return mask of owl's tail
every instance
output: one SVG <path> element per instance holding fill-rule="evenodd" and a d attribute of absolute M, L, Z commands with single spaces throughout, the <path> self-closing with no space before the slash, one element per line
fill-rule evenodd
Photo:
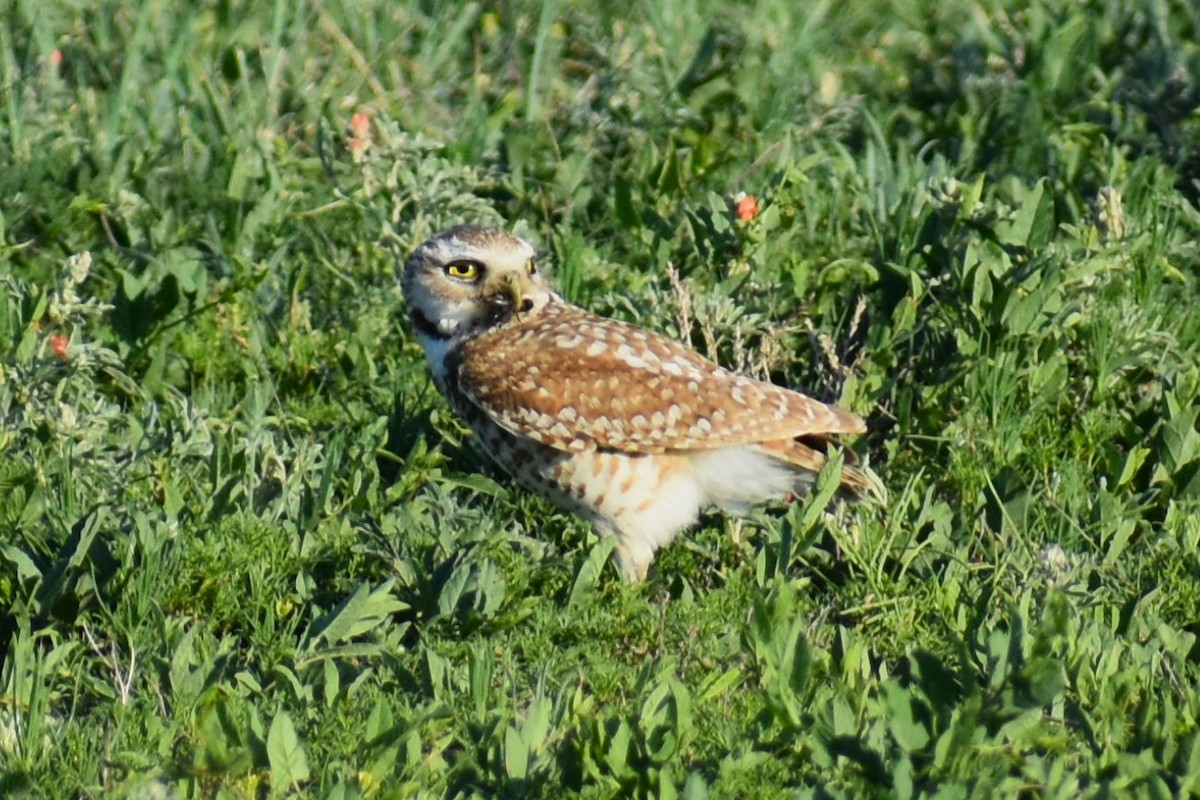
<path fill-rule="evenodd" d="M 827 465 L 830 447 L 840 449 L 844 456 L 838 496 L 845 500 L 870 502 L 886 505 L 888 492 L 879 477 L 865 465 L 861 465 L 853 451 L 843 447 L 834 439 L 817 435 L 807 435 L 794 439 L 760 442 L 757 448 L 801 472 L 801 489 L 807 489 L 817 475 Z"/>
<path fill-rule="evenodd" d="M 827 465 L 829 448 L 838 446 L 826 437 L 807 436 L 794 440 L 770 441 L 753 444 L 690 452 L 688 458 L 702 493 L 701 506 L 714 505 L 728 512 L 737 513 L 763 503 L 776 502 L 807 493 L 818 474 Z M 858 464 L 853 453 L 846 451 L 840 478 L 839 497 L 853 501 L 886 502 L 886 491 L 881 481 L 867 468 Z"/>

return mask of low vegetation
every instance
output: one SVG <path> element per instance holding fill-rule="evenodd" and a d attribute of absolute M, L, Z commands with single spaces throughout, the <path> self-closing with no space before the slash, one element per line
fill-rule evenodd
<path fill-rule="evenodd" d="M 101 2 L 4 0 L 0 47 L 0 795 L 42 797 L 1046 797 L 1176 797 L 1200 794 L 1200 211 L 1200 15 L 1185 0 L 1050 0 L 1017 10 L 994 0 L 646 4 L 639 12 L 580 2 Z M 626 586 L 585 524 L 511 485 L 479 455 L 432 385 L 402 313 L 397 262 L 430 233 L 460 220 L 503 224 L 539 241 L 561 290 L 579 304 L 683 338 L 716 360 L 841 403 L 870 419 L 856 447 L 890 489 L 889 505 L 825 512 L 821 496 L 733 523 L 715 516 L 658 557 L 644 586 Z"/>

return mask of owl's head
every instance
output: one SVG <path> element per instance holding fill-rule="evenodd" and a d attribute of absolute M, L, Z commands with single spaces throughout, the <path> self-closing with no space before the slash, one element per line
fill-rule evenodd
<path fill-rule="evenodd" d="M 406 263 L 402 278 L 402 287 L 409 314 L 418 333 L 424 337 L 438 339 L 456 339 L 472 335 L 539 311 L 553 299 L 553 293 L 537 265 L 535 249 L 524 240 L 500 229 L 465 225 L 455 227 L 438 234 L 418 247 Z"/>

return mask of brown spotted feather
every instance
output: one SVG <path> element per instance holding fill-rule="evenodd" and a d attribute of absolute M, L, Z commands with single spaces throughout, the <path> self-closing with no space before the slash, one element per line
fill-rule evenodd
<path fill-rule="evenodd" d="M 674 450 L 709 449 L 770 440 L 787 440 L 811 434 L 861 433 L 865 428 L 858 417 L 795 392 L 725 370 L 678 343 L 650 331 L 595 315 L 568 304 L 553 304 L 536 317 L 487 332 L 464 343 L 457 356 L 458 383 L 467 398 L 505 429 L 562 450 L 606 448 L 633 453 L 659 453 Z"/>

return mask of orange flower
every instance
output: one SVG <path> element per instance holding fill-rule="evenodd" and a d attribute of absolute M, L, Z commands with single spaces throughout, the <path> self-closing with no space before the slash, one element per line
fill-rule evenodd
<path fill-rule="evenodd" d="M 759 212 L 759 205 L 756 197 L 751 194 L 740 194 L 736 198 L 735 212 L 737 219 L 744 222 L 752 220 Z"/>
<path fill-rule="evenodd" d="M 364 112 L 356 112 L 351 117 L 349 126 L 351 135 L 348 141 L 348 146 L 356 162 L 371 143 L 370 136 L 371 121 L 369 115 Z"/>
<path fill-rule="evenodd" d="M 49 340 L 52 355 L 56 358 L 61 360 L 68 358 L 68 349 L 69 341 L 68 337 L 60 334 L 51 336 Z"/>

